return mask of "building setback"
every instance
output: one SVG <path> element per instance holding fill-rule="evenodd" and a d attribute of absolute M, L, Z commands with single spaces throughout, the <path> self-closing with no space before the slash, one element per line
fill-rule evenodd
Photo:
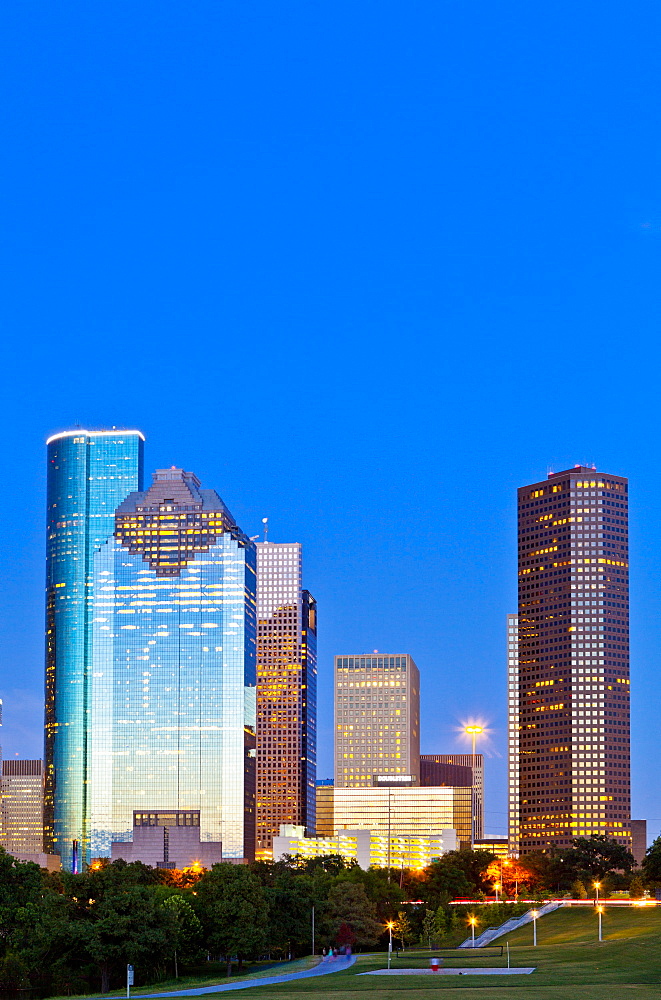
<path fill-rule="evenodd" d="M 317 620 L 316 602 L 307 590 L 302 589 L 302 546 L 297 543 L 274 543 L 266 541 L 257 545 L 257 822 L 256 856 L 263 859 L 271 857 L 273 840 L 282 824 L 305 826 L 309 837 L 316 832 L 316 708 L 317 672 L 316 662 Z"/>
<path fill-rule="evenodd" d="M 420 682 L 418 668 L 410 655 L 373 655 L 335 656 L 335 787 L 372 787 L 374 775 L 409 775 L 417 785 L 420 777 L 419 728 Z"/>
<path fill-rule="evenodd" d="M 593 469 L 579 466 L 518 490 L 519 536 L 518 670 L 519 786 L 518 816 L 514 813 L 520 852 L 568 847 L 575 836 L 605 835 L 630 846 L 629 706 L 628 489 L 626 478 L 598 473 Z"/>

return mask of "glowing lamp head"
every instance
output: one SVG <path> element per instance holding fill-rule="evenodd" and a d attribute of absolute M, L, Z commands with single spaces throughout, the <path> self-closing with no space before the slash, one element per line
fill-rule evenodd
<path fill-rule="evenodd" d="M 533 919 L 537 919 L 537 918 L 539 914 L 537 910 L 533 910 L 531 914 L 531 915 Z"/>
<path fill-rule="evenodd" d="M 600 906 L 597 907 L 597 911 L 599 914 L 603 914 L 604 910 L 604 907 L 600 905 Z"/>
<path fill-rule="evenodd" d="M 597 881 L 596 880 L 593 884 L 596 889 L 598 889 L 601 887 L 601 883 Z"/>
<path fill-rule="evenodd" d="M 469 735 L 474 736 L 481 735 L 484 731 L 484 727 L 477 725 L 469 725 L 465 727 L 464 732 Z"/>

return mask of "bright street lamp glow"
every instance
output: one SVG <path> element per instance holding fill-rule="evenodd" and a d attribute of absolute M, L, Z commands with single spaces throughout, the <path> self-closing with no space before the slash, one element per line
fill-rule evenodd
<path fill-rule="evenodd" d="M 466 734 L 471 735 L 480 735 L 485 731 L 484 727 L 476 725 L 467 725 L 464 730 Z"/>

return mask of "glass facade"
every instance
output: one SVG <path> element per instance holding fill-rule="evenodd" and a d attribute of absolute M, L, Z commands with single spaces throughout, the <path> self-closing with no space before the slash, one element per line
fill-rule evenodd
<path fill-rule="evenodd" d="M 434 837 L 449 829 L 456 831 L 457 838 L 461 847 L 470 849 L 472 842 L 472 812 L 473 794 L 471 787 L 432 786 L 428 787 L 335 787 L 333 798 L 334 822 L 334 834 L 341 832 L 344 828 L 353 829 L 357 828 L 368 829 L 379 836 L 404 837 Z"/>
<path fill-rule="evenodd" d="M 435 764 L 443 767 L 456 768 L 470 768 L 472 775 L 473 799 L 473 839 L 481 839 L 484 835 L 484 754 L 427 754 L 420 755 L 421 767 L 426 769 Z M 437 781 L 421 782 L 431 784 L 448 784 L 457 785 L 464 784 L 464 781 L 447 780 L 443 782 Z"/>
<path fill-rule="evenodd" d="M 199 811 L 201 842 L 222 842 L 223 858 L 253 858 L 255 843 L 256 684 L 255 661 L 255 549 L 215 491 L 203 489 L 194 474 L 175 468 L 156 471 L 151 488 L 131 494 L 116 510 L 114 535 L 98 548 L 94 562 L 94 619 L 91 700 L 92 739 L 89 768 L 91 849 L 94 856 L 109 856 L 111 842 L 131 841 L 134 812 Z"/>
<path fill-rule="evenodd" d="M 114 531 L 114 511 L 130 492 L 142 488 L 143 434 L 134 430 L 87 431 L 75 430 L 53 436 L 47 443 L 46 693 L 45 744 L 46 785 L 45 794 L 45 836 L 47 853 L 61 855 L 64 869 L 71 868 L 74 840 L 82 846 L 84 857 L 89 857 L 90 831 L 88 774 L 91 730 L 90 701 L 93 603 L 92 592 L 95 554 Z"/>
<path fill-rule="evenodd" d="M 410 655 L 335 656 L 335 787 L 371 787 L 374 775 L 411 775 L 418 784 L 420 775 L 419 730 L 419 670 Z"/>
<path fill-rule="evenodd" d="M 283 823 L 305 826 L 309 835 L 314 834 L 316 825 L 316 780 L 317 610 L 315 601 L 308 591 L 302 589 L 302 546 L 297 543 L 273 543 L 266 541 L 257 546 L 257 858 L 271 858 L 273 838 Z"/>

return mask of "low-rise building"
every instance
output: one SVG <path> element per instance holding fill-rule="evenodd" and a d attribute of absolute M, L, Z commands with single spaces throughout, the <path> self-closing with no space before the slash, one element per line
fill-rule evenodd
<path fill-rule="evenodd" d="M 447 852 L 457 848 L 456 831 L 447 829 L 437 836 L 384 836 L 367 829 L 344 829 L 330 837 L 304 837 L 304 827 L 285 825 L 280 827 L 280 836 L 273 838 L 273 857 L 276 862 L 287 855 L 306 859 L 338 854 L 346 860 L 355 860 L 364 871 L 371 867 L 389 867 L 421 870 L 428 867 L 432 861 Z"/>
<path fill-rule="evenodd" d="M 200 840 L 200 812 L 193 810 L 180 810 L 156 811 L 133 811 L 133 821 L 132 840 L 111 843 L 111 861 L 122 859 L 128 862 L 138 861 L 156 868 L 181 869 L 195 867 L 210 868 L 213 864 L 226 860 L 222 856 L 222 844 L 218 842 L 205 842 Z"/>

